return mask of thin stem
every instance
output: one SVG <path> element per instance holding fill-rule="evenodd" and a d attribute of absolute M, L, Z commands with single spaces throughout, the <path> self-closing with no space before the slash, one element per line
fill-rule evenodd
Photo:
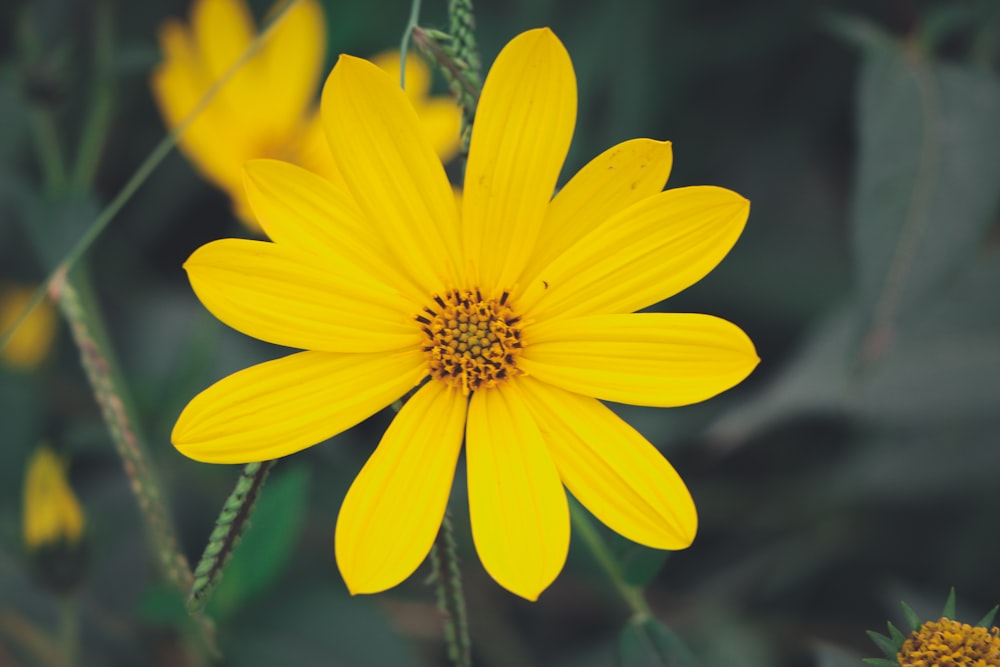
<path fill-rule="evenodd" d="M 431 552 L 432 571 L 431 580 L 435 586 L 438 606 L 445 618 L 445 640 L 447 645 L 449 658 L 456 667 L 471 667 L 471 642 L 468 626 L 467 604 L 465 600 L 453 529 L 450 519 L 446 513 Z"/>
<path fill-rule="evenodd" d="M 418 25 L 421 5 L 421 0 L 412 0 L 410 15 L 401 40 L 400 51 L 400 85 L 405 91 L 406 85 L 405 79 L 407 59 L 410 44 L 411 34 Z"/>
<path fill-rule="evenodd" d="M 628 584 L 625 580 L 618 565 L 608 547 L 594 525 L 593 521 L 583 508 L 578 503 L 570 502 L 570 513 L 575 535 L 582 538 L 600 566 L 605 570 L 616 590 L 633 614 L 633 618 L 640 621 L 653 617 L 652 613 L 643 596 L 641 588 Z"/>
<path fill-rule="evenodd" d="M 77 663 L 79 639 L 79 608 L 76 596 L 70 595 L 60 599 L 59 620 L 59 646 L 67 667 L 71 667 Z"/>
<path fill-rule="evenodd" d="M 113 105 L 112 67 L 113 35 L 110 6 L 108 0 L 102 0 L 96 3 L 95 28 L 93 39 L 94 51 L 94 65 L 92 97 L 87 119 L 82 131 L 71 180 L 72 186 L 81 193 L 89 190 L 93 182 L 110 123 Z"/>

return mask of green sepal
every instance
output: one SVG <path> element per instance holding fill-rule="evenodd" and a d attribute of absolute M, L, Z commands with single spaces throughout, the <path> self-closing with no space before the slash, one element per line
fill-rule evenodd
<path fill-rule="evenodd" d="M 866 631 L 869 637 L 887 657 L 893 658 L 899 653 L 899 646 L 893 642 L 890 638 L 874 631 Z"/>
<path fill-rule="evenodd" d="M 942 612 L 942 617 L 950 619 L 955 619 L 956 613 L 956 594 L 953 586 L 950 590 L 949 594 Z"/>
<path fill-rule="evenodd" d="M 988 628 L 992 626 L 995 617 L 997 613 L 1000 608 L 1000 604 L 991 610 L 981 619 L 976 623 L 977 628 L 978 627 Z"/>
<path fill-rule="evenodd" d="M 910 627 L 911 632 L 917 630 L 922 625 L 922 621 L 919 617 L 906 602 L 901 602 L 901 606 L 904 614 Z"/>
<path fill-rule="evenodd" d="M 906 637 L 892 622 L 888 622 L 887 626 L 889 630 L 891 639 L 895 644 L 898 650 L 906 639 Z"/>

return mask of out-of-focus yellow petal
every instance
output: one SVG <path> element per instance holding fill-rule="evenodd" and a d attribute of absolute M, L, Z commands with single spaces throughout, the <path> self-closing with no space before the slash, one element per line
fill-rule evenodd
<path fill-rule="evenodd" d="M 50 448 L 43 446 L 37 450 L 28 463 L 24 492 L 23 535 L 25 545 L 31 550 L 62 542 L 72 545 L 80 541 L 84 528 L 84 516 L 78 500 L 66 478 L 63 464 Z"/>
<path fill-rule="evenodd" d="M 451 189 L 440 160 L 421 130 L 417 116 L 402 90 L 385 73 L 369 62 L 348 56 L 341 56 L 329 77 L 323 91 L 321 106 L 324 124 L 334 158 L 360 207 L 391 250 L 391 261 L 397 262 L 428 295 L 440 293 L 457 284 L 456 277 L 460 268 L 457 212 Z"/>
<path fill-rule="evenodd" d="M 264 341 L 303 349 L 351 353 L 381 352 L 419 346 L 422 337 L 413 317 L 411 305 L 396 292 L 357 267 L 333 255 L 319 256 L 281 244 L 241 239 L 223 239 L 206 244 L 195 251 L 185 264 L 192 287 L 204 306 L 219 319 L 237 330 Z"/>
<path fill-rule="evenodd" d="M 619 144 L 598 155 L 579 171 L 560 191 L 551 202 L 534 251 L 523 277 L 523 285 L 530 284 L 536 275 L 560 254 L 608 218 L 640 200 L 663 190 L 672 166 L 671 142 L 662 142 L 649 139 L 633 139 Z"/>
<path fill-rule="evenodd" d="M 734 386 L 746 378 L 759 362 L 753 344 L 743 331 L 728 321 L 710 315 L 666 313 L 638 313 L 586 316 L 564 320 L 543 321 L 527 325 L 523 331 L 524 348 L 518 365 L 541 381 L 584 395 L 622 403 L 661 407 L 674 407 L 703 401 Z"/>
<path fill-rule="evenodd" d="M 342 505 L 336 527 L 335 548 L 338 565 L 351 593 L 375 593 L 396 585 L 412 574 L 428 554 L 440 527 L 445 511 L 463 438 L 467 401 L 463 396 L 439 382 L 429 382 L 409 399 L 392 422 L 378 446 L 353 483 Z"/>
<path fill-rule="evenodd" d="M 525 289 L 518 302 L 526 315 L 538 317 L 560 317 L 603 312 L 632 312 L 656 303 L 677 293 L 701 279 L 717 265 L 733 246 L 741 233 L 749 213 L 749 202 L 734 192 L 714 186 L 697 186 L 670 190 L 646 198 L 600 224 L 542 269 Z"/>
<path fill-rule="evenodd" d="M 258 90 L 258 102 L 269 108 L 271 115 L 289 137 L 301 130 L 310 114 L 316 93 L 326 52 L 325 35 L 325 20 L 321 6 L 317 0 L 300 0 L 287 10 L 273 30 L 261 51 L 262 67 L 266 68 L 266 90 Z"/>
<path fill-rule="evenodd" d="M 392 354 L 345 354 L 318 352 L 302 352 L 247 368 L 224 378 L 200 393 L 183 410 L 173 429 L 171 440 L 180 453 L 195 460 L 214 463 L 245 463 L 279 458 L 321 442 L 357 424 L 398 398 L 417 384 L 426 373 L 426 361 L 422 352 L 418 349 Z"/>
<path fill-rule="evenodd" d="M 473 393 L 470 403 L 466 436 L 469 504 L 473 537 L 477 552 L 486 570 L 501 586 L 526 599 L 535 600 L 554 579 L 563 567 L 568 552 L 570 527 L 567 499 L 555 465 L 521 392 L 515 383 L 509 382 L 494 389 Z"/>
<path fill-rule="evenodd" d="M 457 155 L 460 147 L 461 135 L 461 109 L 449 98 L 433 98 L 417 108 L 418 115 L 424 131 L 431 142 L 432 146 L 443 162 L 447 163 Z"/>
<path fill-rule="evenodd" d="M 561 43 L 548 28 L 523 32 L 507 44 L 497 57 L 485 81 L 472 132 L 469 158 L 465 178 L 462 221 L 465 250 L 471 264 L 471 280 L 495 297 L 512 286 L 525 267 L 533 249 L 570 143 L 575 122 L 577 97 L 575 76 L 569 56 Z"/>
<path fill-rule="evenodd" d="M 222 78 L 232 65 L 236 63 L 250 45 L 255 36 L 256 30 L 250 10 L 243 0 L 195 0 L 191 10 L 191 28 L 195 47 L 210 84 Z M 258 52 L 237 71 L 219 93 L 219 99 L 229 108 L 234 111 L 231 122 L 236 123 L 249 130 L 268 114 L 262 101 L 258 84 L 266 71 L 262 64 L 262 52 Z"/>
<path fill-rule="evenodd" d="M 407 55 L 406 63 L 405 92 L 415 108 L 419 108 L 429 96 L 431 84 L 431 73 L 430 69 L 420 56 L 411 50 Z M 389 50 L 378 53 L 369 60 L 389 75 L 392 81 L 398 83 L 400 79 L 400 52 L 396 50 Z"/>
<path fill-rule="evenodd" d="M 51 302 L 44 298 L 38 305 L 25 319 L 18 330 L 14 333 L 0 353 L 0 361 L 9 366 L 23 370 L 29 370 L 37 366 L 48 354 L 55 336 L 57 321 L 56 312 Z M 35 287 L 9 285 L 0 288 L 0 335 L 4 335 L 15 324 L 34 297 Z"/>
<path fill-rule="evenodd" d="M 253 160 L 245 164 L 245 182 L 248 198 L 265 232 L 275 242 L 323 257 L 325 261 L 340 263 L 346 258 L 380 280 L 414 299 L 413 313 L 418 311 L 428 297 L 399 270 L 385 261 L 387 246 L 368 223 L 349 194 L 329 181 L 294 165 L 274 160 Z"/>
<path fill-rule="evenodd" d="M 632 541 L 655 548 L 676 550 L 688 547 L 693 541 L 697 528 L 697 515 L 694 503 L 683 481 L 667 460 L 640 434 L 597 400 L 562 390 L 525 376 L 518 381 L 537 420 L 564 484 L 581 503 L 606 525 Z"/>

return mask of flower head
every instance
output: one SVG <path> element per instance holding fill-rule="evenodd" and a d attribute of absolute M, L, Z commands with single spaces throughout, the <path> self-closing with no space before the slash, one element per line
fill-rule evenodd
<path fill-rule="evenodd" d="M 759 362 L 752 343 L 740 329 L 724 320 L 701 314 L 633 313 L 687 288 L 710 271 L 732 247 L 745 224 L 750 204 L 737 194 L 717 187 L 690 187 L 661 192 L 671 167 L 671 144 L 643 139 L 624 142 L 593 159 L 552 198 L 576 119 L 576 82 L 569 56 L 551 30 L 524 32 L 501 50 L 484 84 L 473 132 L 460 211 L 442 167 L 407 96 L 392 79 L 368 61 L 342 56 L 326 82 L 322 98 L 323 124 L 345 189 L 288 163 L 255 160 L 245 167 L 248 199 L 271 242 L 228 239 L 202 246 L 184 266 L 202 304 L 228 325 L 262 340 L 307 350 L 232 374 L 196 396 L 180 415 L 171 438 L 181 453 L 204 462 L 245 462 L 281 457 L 324 440 L 359 422 L 416 387 L 343 500 L 334 546 L 340 570 L 352 593 L 383 591 L 408 577 L 426 556 L 440 525 L 464 440 L 473 538 L 481 561 L 494 580 L 519 595 L 534 600 L 553 580 L 565 562 L 570 536 L 567 489 L 601 521 L 635 542 L 666 550 L 690 546 L 698 525 L 693 501 L 678 474 L 649 442 L 602 404 L 603 400 L 653 406 L 681 406 L 706 399 L 741 382 Z"/>
<path fill-rule="evenodd" d="M 43 300 L 28 316 L 0 352 L 0 361 L 14 369 L 29 370 L 35 367 L 47 356 L 55 336 L 57 319 L 54 307 L 48 300 Z M 0 334 L 5 334 L 17 321 L 34 296 L 35 287 L 11 284 L 0 286 Z"/>
<path fill-rule="evenodd" d="M 261 230 L 248 204 L 242 181 L 243 162 L 257 158 L 276 158 L 296 163 L 339 183 L 342 179 L 329 153 L 314 99 L 325 55 L 324 17 L 318 0 L 301 0 L 288 9 L 264 44 L 221 89 L 216 97 L 194 120 L 179 140 L 179 146 L 204 177 L 230 196 L 235 214 L 254 231 Z M 244 0 L 194 0 L 190 28 L 173 18 L 162 25 L 159 36 L 164 59 L 153 73 L 151 82 L 156 102 L 169 128 L 177 128 L 215 82 L 221 78 L 249 47 L 256 34 L 253 18 Z M 445 98 L 429 98 L 430 74 L 427 66 L 415 55 L 407 60 L 408 89 L 443 160 L 457 154 L 460 109 Z M 399 52 L 388 52 L 377 57 L 380 64 L 399 78 Z"/>

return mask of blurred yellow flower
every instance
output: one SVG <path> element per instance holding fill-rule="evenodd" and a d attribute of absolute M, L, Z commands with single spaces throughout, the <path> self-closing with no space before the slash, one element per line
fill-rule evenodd
<path fill-rule="evenodd" d="M 42 446 L 37 450 L 28 463 L 24 492 L 23 541 L 29 550 L 35 551 L 41 548 L 63 544 L 73 545 L 80 541 L 84 527 L 84 517 L 81 507 L 66 478 L 63 464 L 50 447 Z"/>
<path fill-rule="evenodd" d="M 261 230 L 248 205 L 243 183 L 242 165 L 253 158 L 276 158 L 299 164 L 338 183 L 343 183 L 328 150 L 314 99 L 325 55 L 325 27 L 321 5 L 315 0 L 300 0 L 287 11 L 262 47 L 238 71 L 180 138 L 179 147 L 205 178 L 228 194 L 235 213 L 253 231 Z M 209 89 L 251 44 L 256 34 L 253 18 L 243 0 L 194 0 L 190 28 L 173 19 L 164 22 L 158 35 L 164 59 L 152 74 L 152 90 L 168 128 L 176 128 Z M 423 126 L 444 161 L 454 156 L 458 149 L 461 112 L 448 98 L 429 98 L 430 71 L 416 55 L 407 59 L 407 91 L 422 116 Z M 399 52 L 390 52 L 377 57 L 382 66 L 399 78 Z"/>
<path fill-rule="evenodd" d="M 722 260 L 741 234 L 750 208 L 746 199 L 720 187 L 687 187 L 662 192 L 672 163 L 670 143 L 639 139 L 618 144 L 590 162 L 553 198 L 576 118 L 576 80 L 566 48 L 547 28 L 520 34 L 501 51 L 486 80 L 473 129 L 461 210 L 412 104 L 393 79 L 367 61 L 342 55 L 326 82 L 322 97 L 322 122 L 347 190 L 296 166 L 273 160 L 251 161 L 246 167 L 248 200 L 271 242 L 227 239 L 204 245 L 185 264 L 194 291 L 205 306 L 227 325 L 267 342 L 308 350 L 237 372 L 196 395 L 179 417 L 171 437 L 179 452 L 197 460 L 224 463 L 270 460 L 290 454 L 343 432 L 416 387 L 349 490 L 338 518 L 335 541 L 336 559 L 351 593 L 381 592 L 408 577 L 427 555 L 443 517 L 464 440 L 473 538 L 482 563 L 496 582 L 519 595 L 533 600 L 555 579 L 566 558 L 571 531 L 566 488 L 602 522 L 626 537 L 657 549 L 689 547 L 698 528 L 695 507 L 684 482 L 653 445 L 600 402 L 604 400 L 650 406 L 678 406 L 705 400 L 741 382 L 759 362 L 753 344 L 737 326 L 718 318 L 697 314 L 635 313 L 696 283 Z"/>
<path fill-rule="evenodd" d="M 56 332 L 57 318 L 53 304 L 46 299 L 42 301 L 24 321 L 0 353 L 0 360 L 8 366 L 23 370 L 30 370 L 39 364 L 48 354 Z M 36 287 L 9 284 L 0 287 L 0 334 L 4 334 L 12 327 L 33 298 Z"/>

